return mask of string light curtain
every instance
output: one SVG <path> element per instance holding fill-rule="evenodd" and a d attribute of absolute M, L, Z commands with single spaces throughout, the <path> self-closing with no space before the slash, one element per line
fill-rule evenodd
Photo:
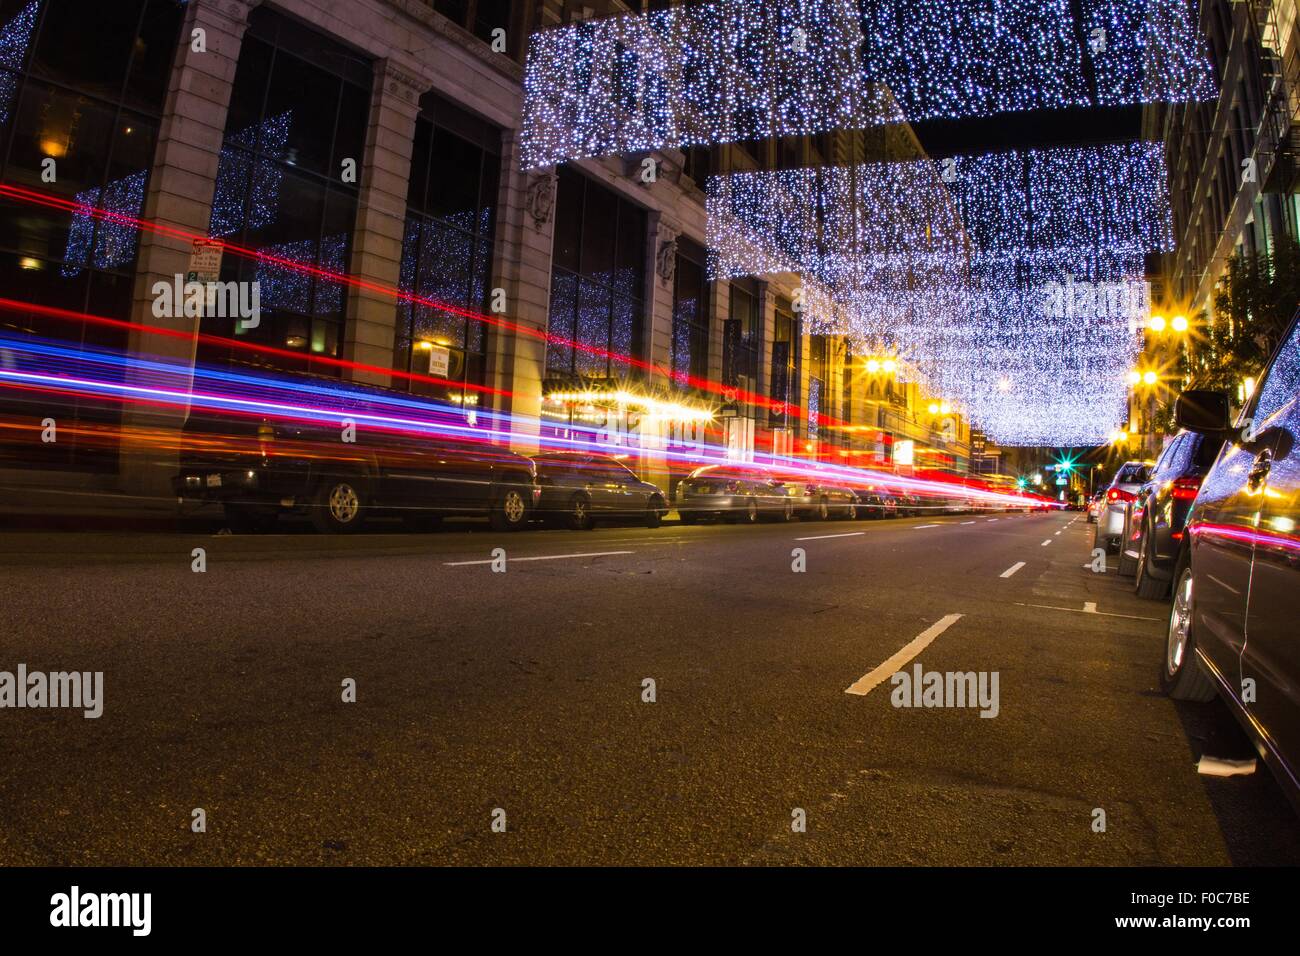
<path fill-rule="evenodd" d="M 528 170 L 586 157 L 643 152 L 660 148 L 723 143 L 864 128 L 901 119 L 890 100 L 866 81 L 861 62 L 862 37 L 857 4 L 852 0 L 717 0 L 711 3 L 589 21 L 544 30 L 532 35 L 526 66 L 521 165 Z"/>
<path fill-rule="evenodd" d="M 1082 435 L 1104 440 L 1123 413 L 1125 381 L 1140 344 L 1140 321 L 1146 310 L 1145 255 L 1173 247 L 1165 158 L 1159 143 L 1123 143 L 815 169 L 734 173 L 709 179 L 707 204 L 711 267 L 715 279 L 776 272 L 796 272 L 825 291 L 804 308 L 813 331 L 850 336 L 857 350 L 899 354 L 937 392 L 964 405 L 971 419 L 1005 444 L 1072 443 Z"/>

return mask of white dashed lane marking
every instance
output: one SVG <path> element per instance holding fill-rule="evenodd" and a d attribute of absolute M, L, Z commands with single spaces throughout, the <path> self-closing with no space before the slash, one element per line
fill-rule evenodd
<path fill-rule="evenodd" d="M 635 553 L 631 551 L 612 551 L 608 552 L 584 553 L 542 556 L 506 557 L 507 564 L 514 563 L 589 558 L 624 555 L 629 555 Z M 456 567 L 494 564 L 495 559 L 454 562 L 443 562 L 444 566 Z"/>
<path fill-rule="evenodd" d="M 964 615 L 958 614 L 949 614 L 924 631 L 883 663 L 859 679 L 846 689 L 845 693 L 857 696 L 865 696 L 873 689 L 899 670 L 918 655 L 938 637 Z"/>

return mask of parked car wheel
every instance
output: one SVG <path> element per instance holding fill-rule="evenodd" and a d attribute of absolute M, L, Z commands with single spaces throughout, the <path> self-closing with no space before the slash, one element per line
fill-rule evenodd
<path fill-rule="evenodd" d="M 757 524 L 759 519 L 759 512 L 757 500 L 751 497 L 747 501 L 743 512 L 739 519 L 742 524 Z"/>
<path fill-rule="evenodd" d="M 226 503 L 224 507 L 224 513 L 226 525 L 233 534 L 253 534 L 268 533 L 273 530 L 277 522 L 277 517 L 274 513 L 245 506 Z"/>
<path fill-rule="evenodd" d="M 830 509 L 827 499 L 821 498 L 818 503 L 815 514 L 815 519 L 819 521 L 825 521 L 830 519 Z"/>
<path fill-rule="evenodd" d="M 649 502 L 645 519 L 645 524 L 647 528 L 656 528 L 660 527 L 667 509 L 663 498 L 652 497 Z"/>
<path fill-rule="evenodd" d="M 493 529 L 499 531 L 516 531 L 522 529 L 528 522 L 528 506 L 523 493 L 518 488 L 508 487 L 501 492 L 494 503 L 490 515 L 490 524 Z"/>
<path fill-rule="evenodd" d="M 1149 535 L 1144 535 L 1143 541 L 1139 551 L 1139 556 L 1135 574 L 1135 582 L 1134 589 L 1137 596 L 1144 599 L 1153 600 L 1162 600 L 1168 597 L 1170 588 L 1170 581 L 1158 579 L 1149 573 L 1149 550 L 1148 545 Z"/>
<path fill-rule="evenodd" d="M 786 500 L 783 504 L 782 511 L 779 520 L 783 523 L 788 523 L 794 520 L 794 507 L 792 501 Z"/>
<path fill-rule="evenodd" d="M 1193 575 L 1189 565 L 1183 564 L 1175 589 L 1161 675 L 1161 688 L 1173 699 L 1200 702 L 1206 702 L 1216 697 L 1216 690 L 1210 677 L 1203 672 L 1195 659 L 1195 637 L 1192 625 L 1193 595 Z"/>
<path fill-rule="evenodd" d="M 315 529 L 323 533 L 351 533 L 357 531 L 363 523 L 366 511 L 364 489 L 360 480 L 351 476 L 327 478 L 317 486 L 310 512 L 311 521 Z"/>
<path fill-rule="evenodd" d="M 584 493 L 580 492 L 573 495 L 569 502 L 565 517 L 565 523 L 570 530 L 589 530 L 594 527 L 594 520 L 592 520 L 590 498 Z"/>

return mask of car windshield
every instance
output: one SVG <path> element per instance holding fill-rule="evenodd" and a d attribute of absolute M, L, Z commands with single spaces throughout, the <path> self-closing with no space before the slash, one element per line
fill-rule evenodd
<path fill-rule="evenodd" d="M 1137 484 L 1145 482 L 1148 478 L 1150 473 L 1150 467 L 1143 464 L 1130 463 L 1125 465 L 1120 469 L 1115 478 L 1115 484 Z"/>

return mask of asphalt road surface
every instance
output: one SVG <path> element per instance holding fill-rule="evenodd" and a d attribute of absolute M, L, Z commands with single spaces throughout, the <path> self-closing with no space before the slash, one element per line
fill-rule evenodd
<path fill-rule="evenodd" d="M 97 721 L 70 710 L 0 709 L 0 864 L 1143 864 L 1300 863 L 1300 824 L 1267 770 L 1229 779 L 1197 775 L 1199 756 L 1250 757 L 1251 749 L 1222 705 L 1175 705 L 1157 690 L 1167 608 L 1133 597 L 1126 581 L 1087 569 L 1092 531 L 1079 514 L 1039 514 L 773 525 L 598 529 L 594 532 L 366 534 L 355 537 L 0 533 L 0 669 L 103 671 L 104 713 Z M 923 671 L 998 673 L 998 715 L 982 718 L 978 708 L 895 708 L 890 673 Z M 194 572 L 193 548 L 206 549 L 206 572 Z M 206 832 L 192 832 L 194 809 L 206 812 Z M 806 571 L 794 572 L 794 548 L 806 551 Z M 493 570 L 495 548 L 505 549 L 506 572 Z M 343 702 L 346 679 L 355 680 L 356 702 Z"/>

